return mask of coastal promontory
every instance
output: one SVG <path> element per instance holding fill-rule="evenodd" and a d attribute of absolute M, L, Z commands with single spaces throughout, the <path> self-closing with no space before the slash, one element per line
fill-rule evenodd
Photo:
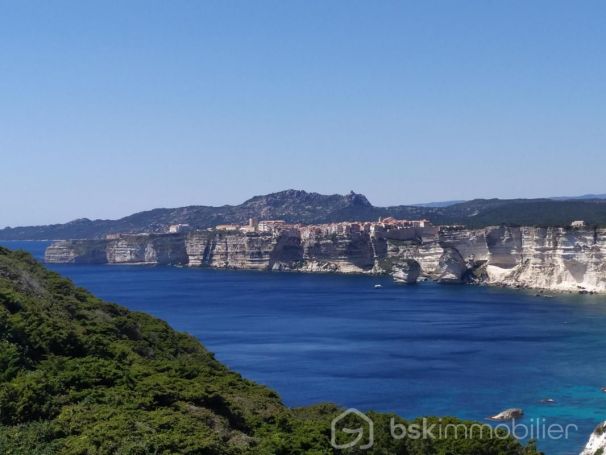
<path fill-rule="evenodd" d="M 315 225 L 293 224 L 280 220 L 251 222 L 246 224 L 222 224 L 210 229 L 191 229 L 184 225 L 175 225 L 172 233 L 113 234 L 97 240 L 62 240 L 53 242 L 46 251 L 45 260 L 50 263 L 141 264 L 156 264 L 252 270 L 386 274 L 393 276 L 396 281 L 411 284 L 423 277 L 443 283 L 469 283 L 583 293 L 606 292 L 606 228 L 583 226 L 578 227 L 496 226 L 474 229 L 457 226 L 434 226 L 427 220 L 402 220 L 384 218 L 377 221 L 328 223 Z"/>

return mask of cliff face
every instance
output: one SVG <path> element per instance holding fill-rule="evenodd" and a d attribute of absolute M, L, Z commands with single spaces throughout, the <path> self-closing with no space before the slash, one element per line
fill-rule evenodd
<path fill-rule="evenodd" d="M 53 242 L 47 249 L 45 253 L 45 262 L 54 263 L 101 264 L 107 263 L 124 264 L 151 264 L 176 265 L 187 264 L 189 260 L 185 243 L 182 236 L 169 234 L 149 235 L 123 235 L 118 238 L 102 240 L 61 240 Z"/>
<path fill-rule="evenodd" d="M 185 246 L 181 237 L 173 235 L 153 235 L 145 236 L 129 235 L 110 241 L 107 246 L 106 251 L 107 262 L 116 264 L 125 263 L 171 264 L 183 264 L 188 262 Z"/>
<path fill-rule="evenodd" d="M 262 270 L 293 270 L 311 272 L 390 274 L 399 282 L 414 283 L 421 274 L 441 282 L 458 283 L 473 281 L 497 285 L 567 291 L 606 292 L 606 230 L 522 227 L 493 227 L 476 230 L 431 227 L 391 230 L 375 229 L 330 233 L 321 225 L 288 228 L 272 234 L 244 234 L 239 232 L 197 231 L 184 234 L 121 235 L 108 240 L 90 240 L 56 241 L 46 251 L 45 260 L 52 263 L 147 263 Z"/>
<path fill-rule="evenodd" d="M 490 253 L 486 271 L 489 283 L 494 283 L 560 290 L 582 290 L 602 292 L 606 291 L 606 229 L 570 230 L 559 228 L 501 228 L 491 239 L 496 240 L 496 245 L 489 247 Z"/>
<path fill-rule="evenodd" d="M 60 240 L 52 243 L 45 251 L 45 261 L 49 263 L 77 263 L 90 264 L 107 263 L 107 242 L 102 240 Z"/>
<path fill-rule="evenodd" d="M 301 241 L 302 269 L 306 271 L 332 271 L 346 273 L 361 273 L 370 272 L 373 268 L 375 261 L 373 246 L 373 239 L 369 233 L 361 232 L 356 232 L 344 234 L 328 234 L 313 228 L 305 228 L 301 232 L 302 236 Z"/>

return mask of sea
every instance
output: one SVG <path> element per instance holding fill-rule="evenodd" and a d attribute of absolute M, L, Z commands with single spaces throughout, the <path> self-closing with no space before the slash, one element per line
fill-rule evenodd
<path fill-rule="evenodd" d="M 49 264 L 51 268 L 102 298 L 163 319 L 176 329 L 196 336 L 217 359 L 248 378 L 276 390 L 287 405 L 295 407 L 330 401 L 347 408 L 393 412 L 407 418 L 422 416 L 452 416 L 485 422 L 487 417 L 511 407 L 524 409 L 523 428 L 516 434 L 523 438 L 531 428 L 541 450 L 550 455 L 578 454 L 596 425 L 606 419 L 606 351 L 606 296 L 558 294 L 545 298 L 528 291 L 476 286 L 442 285 L 428 282 L 410 286 L 394 284 L 388 277 L 218 270 L 156 266 Z M 0 242 L 4 247 L 27 250 L 41 261 L 48 242 Z M 567 432 L 550 437 L 545 430 L 561 428 Z"/>

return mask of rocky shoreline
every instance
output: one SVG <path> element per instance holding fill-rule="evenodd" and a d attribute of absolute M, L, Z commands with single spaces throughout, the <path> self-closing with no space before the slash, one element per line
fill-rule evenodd
<path fill-rule="evenodd" d="M 425 277 L 441 283 L 470 283 L 558 292 L 593 293 L 606 292 L 606 229 L 582 228 L 584 229 L 498 226 L 472 230 L 458 227 L 413 227 L 406 229 L 343 229 L 338 232 L 328 231 L 325 225 L 293 226 L 269 233 L 245 233 L 237 231 L 200 230 L 171 234 L 122 234 L 99 240 L 55 240 L 46 250 L 45 261 L 49 263 L 102 264 L 155 264 L 252 270 L 349 273 L 393 276 L 395 281 L 412 284 Z"/>

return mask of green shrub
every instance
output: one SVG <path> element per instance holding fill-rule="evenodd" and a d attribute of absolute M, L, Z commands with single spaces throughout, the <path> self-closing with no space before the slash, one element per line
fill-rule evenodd
<path fill-rule="evenodd" d="M 336 454 L 330 445 L 330 421 L 342 411 L 330 404 L 292 410 L 284 406 L 275 392 L 245 379 L 223 366 L 192 336 L 175 332 L 164 322 L 142 313 L 130 312 L 119 306 L 103 302 L 56 274 L 46 270 L 26 254 L 0 248 L 0 453 L 13 455 L 152 454 Z M 533 447 L 525 448 L 512 439 L 494 440 L 479 438 L 463 441 L 452 439 L 437 441 L 394 441 L 386 431 L 391 415 L 371 414 L 378 429 L 375 447 L 368 454 L 429 454 L 529 455 L 538 453 Z"/>

